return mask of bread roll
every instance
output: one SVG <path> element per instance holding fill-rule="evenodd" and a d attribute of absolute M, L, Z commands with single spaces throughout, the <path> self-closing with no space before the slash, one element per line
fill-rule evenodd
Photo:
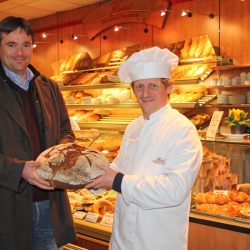
<path fill-rule="evenodd" d="M 41 163 L 37 170 L 37 174 L 42 178 L 50 182 L 52 187 L 59 188 L 79 188 L 83 187 L 97 177 L 103 174 L 103 170 L 97 167 L 98 164 L 108 165 L 109 163 L 107 159 L 98 150 L 90 148 L 80 146 L 73 143 L 69 143 L 65 144 L 60 144 L 52 147 L 48 149 L 43 152 L 38 156 L 37 161 Z"/>

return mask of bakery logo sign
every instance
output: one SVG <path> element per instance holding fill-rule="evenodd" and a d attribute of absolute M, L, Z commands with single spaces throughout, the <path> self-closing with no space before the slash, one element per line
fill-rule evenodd
<path fill-rule="evenodd" d="M 155 160 L 153 160 L 153 163 L 160 164 L 160 165 L 164 165 L 166 162 L 166 160 L 161 158 L 162 157 L 159 157 Z"/>
<path fill-rule="evenodd" d="M 154 26 L 158 28 L 163 28 L 165 22 L 166 16 L 159 16 L 160 10 L 169 8 L 169 1 L 165 0 L 135 0 L 137 1 L 131 0 L 122 1 L 118 0 L 111 0 L 106 2 L 100 3 L 99 7 L 94 9 L 87 17 L 82 20 L 83 24 L 90 39 L 93 40 L 95 37 L 103 32 L 116 26 L 129 23 L 130 25 L 134 23 L 141 23 Z"/>

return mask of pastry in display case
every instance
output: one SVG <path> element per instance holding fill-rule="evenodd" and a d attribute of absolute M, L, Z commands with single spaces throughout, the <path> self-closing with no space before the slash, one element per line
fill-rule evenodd
<path fill-rule="evenodd" d="M 203 152 L 204 152 L 202 165 L 192 189 L 192 200 L 191 211 L 197 213 L 239 221 L 246 223 L 250 223 L 250 179 L 249 181 L 250 173 L 250 163 L 249 146 L 248 144 L 233 142 L 235 143 L 223 142 L 203 142 Z"/>
<path fill-rule="evenodd" d="M 83 188 L 83 189 L 74 190 L 70 190 L 70 189 L 67 191 L 70 203 L 71 209 L 73 214 L 78 211 L 90 212 L 94 213 L 98 215 L 97 222 L 100 222 L 105 214 L 107 213 L 112 214 L 114 214 L 114 209 L 117 196 L 117 192 L 116 192 L 112 190 L 108 191 L 104 191 L 100 193 L 96 194 L 88 190 Z"/>

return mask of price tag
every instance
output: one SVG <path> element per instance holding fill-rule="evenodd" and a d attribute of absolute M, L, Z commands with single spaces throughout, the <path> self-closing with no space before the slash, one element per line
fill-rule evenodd
<path fill-rule="evenodd" d="M 217 131 L 223 115 L 224 111 L 214 111 L 213 115 L 208 128 L 206 135 L 206 139 L 214 140 L 216 136 Z"/>
<path fill-rule="evenodd" d="M 99 216 L 100 215 L 92 212 L 88 212 L 85 218 L 85 220 L 91 222 L 96 223 L 98 219 Z"/>
<path fill-rule="evenodd" d="M 77 219 L 83 219 L 85 217 L 86 213 L 87 212 L 80 211 L 76 211 L 73 215 L 74 218 Z"/>
<path fill-rule="evenodd" d="M 113 224 L 114 214 L 111 214 L 106 212 L 103 217 L 100 223 L 101 225 L 109 227 L 112 227 Z"/>

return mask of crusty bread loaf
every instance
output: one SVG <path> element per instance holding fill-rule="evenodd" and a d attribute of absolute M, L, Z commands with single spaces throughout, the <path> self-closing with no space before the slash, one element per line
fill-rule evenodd
<path fill-rule="evenodd" d="M 93 66 L 96 67 L 103 67 L 108 65 L 112 57 L 112 54 L 111 53 L 107 53 L 103 55 L 101 55 L 98 57 L 93 59 Z"/>
<path fill-rule="evenodd" d="M 188 39 L 186 40 L 185 41 L 184 46 L 181 50 L 181 58 L 184 59 L 188 58 L 189 56 L 189 50 L 192 43 L 192 39 Z"/>
<path fill-rule="evenodd" d="M 196 51 L 194 57 L 198 58 L 199 56 L 200 58 L 203 53 L 205 46 L 207 42 L 208 38 L 207 36 L 200 36 L 199 39 L 198 46 Z"/>
<path fill-rule="evenodd" d="M 192 43 L 190 47 L 189 53 L 189 57 L 192 58 L 195 56 L 195 53 L 197 49 L 199 41 L 199 37 L 196 37 L 192 38 Z"/>
<path fill-rule="evenodd" d="M 93 67 L 93 61 L 89 54 L 85 51 L 83 52 L 82 52 L 76 55 L 75 61 L 73 62 L 71 68 L 72 66 L 72 70 L 81 70 L 88 69 Z"/>
<path fill-rule="evenodd" d="M 87 72 L 89 73 L 84 72 L 86 73 L 81 73 L 77 78 L 72 80 L 67 83 L 70 85 L 84 85 L 89 83 L 99 74 L 96 72 Z"/>
<path fill-rule="evenodd" d="M 101 152 L 95 149 L 80 146 L 73 143 L 69 143 L 65 144 L 60 144 L 52 147 L 46 150 L 38 156 L 37 161 L 41 163 L 37 170 L 37 174 L 42 178 L 50 182 L 53 187 L 58 188 L 78 188 L 83 187 L 94 179 L 102 174 L 104 171 L 97 167 L 98 164 L 109 165 L 108 161 Z"/>

